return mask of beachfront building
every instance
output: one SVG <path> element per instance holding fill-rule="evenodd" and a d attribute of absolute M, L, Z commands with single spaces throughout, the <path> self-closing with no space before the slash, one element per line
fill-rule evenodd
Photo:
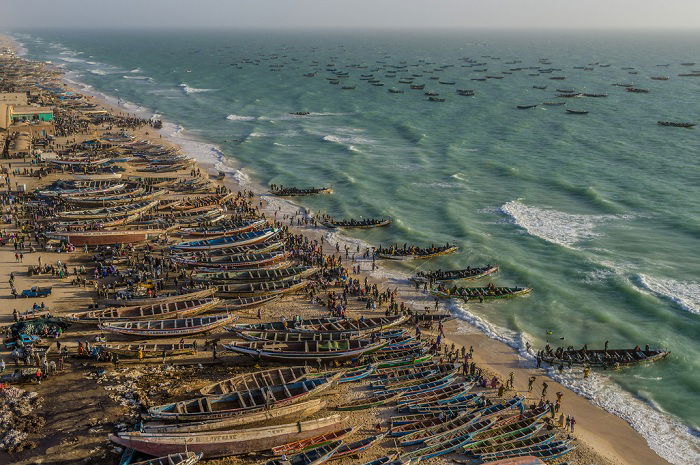
<path fill-rule="evenodd" d="M 0 93 L 0 129 L 7 129 L 12 124 L 24 122 L 51 122 L 54 116 L 52 108 L 43 106 L 31 105 L 27 103 L 27 94 L 20 92 L 15 92 L 11 93 Z"/>

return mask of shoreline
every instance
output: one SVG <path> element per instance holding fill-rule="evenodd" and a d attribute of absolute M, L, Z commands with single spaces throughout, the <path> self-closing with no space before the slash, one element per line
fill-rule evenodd
<path fill-rule="evenodd" d="M 641 463 L 648 464 L 667 463 L 652 450 L 642 436 L 622 419 L 592 404 L 588 399 L 557 383 L 552 379 L 550 386 L 550 395 L 559 390 L 565 392 L 563 412 L 573 414 L 577 419 L 577 437 L 590 446 L 612 463 L 635 465 Z M 531 361 L 522 358 L 520 354 L 506 343 L 491 338 L 470 322 L 460 319 L 446 324 L 447 341 L 467 347 L 471 345 L 475 347 L 475 357 L 481 366 L 505 379 L 510 371 L 516 371 L 516 390 L 523 390 L 527 377 L 531 374 L 545 375 L 541 372 L 530 369 Z M 290 200 L 278 198 L 265 194 L 266 188 L 251 181 L 245 184 L 228 176 L 223 180 L 226 186 L 235 190 L 250 189 L 258 193 L 265 202 L 263 211 L 268 215 L 284 204 L 283 215 L 294 215 L 297 211 L 306 209 Z M 382 269 L 369 280 L 400 289 L 401 300 L 423 306 L 432 304 L 432 298 L 428 295 L 412 292 L 410 285 L 395 277 L 399 274 L 395 272 L 388 278 Z M 323 227 L 289 227 L 293 232 L 300 232 L 310 237 L 334 236 L 339 240 L 354 245 L 360 241 Z M 177 139 L 188 140 L 196 144 L 200 144 L 219 149 L 215 145 L 193 139 L 164 134 L 166 124 L 159 132 L 168 143 L 182 148 L 182 152 L 189 155 L 187 149 L 178 144 Z M 213 175 L 218 169 L 216 164 L 224 160 L 208 161 L 195 158 L 196 165 Z M 93 98 L 108 108 L 128 114 L 128 108 L 117 107 L 94 96 Z M 475 331 L 461 335 L 460 323 Z M 240 173 L 246 167 L 232 168 Z M 330 244 L 326 239 L 326 253 Z M 179 125 L 168 123 L 183 130 Z M 81 89 L 80 93 L 91 94 Z"/>

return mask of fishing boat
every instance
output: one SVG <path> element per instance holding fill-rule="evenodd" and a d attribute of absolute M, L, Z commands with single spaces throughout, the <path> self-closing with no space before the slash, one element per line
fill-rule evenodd
<path fill-rule="evenodd" d="M 215 288 L 208 288 L 187 293 L 162 295 L 157 297 L 147 298 L 121 299 L 103 299 L 99 301 L 100 304 L 114 306 L 131 306 L 148 305 L 165 304 L 170 302 L 174 302 L 201 299 L 213 296 L 216 290 Z"/>
<path fill-rule="evenodd" d="M 455 418 L 453 416 L 444 414 L 442 415 L 427 414 L 424 419 L 419 420 L 408 423 L 395 425 L 392 421 L 392 426 L 389 433 L 391 437 L 401 437 L 419 431 L 431 428 L 445 423 Z"/>
<path fill-rule="evenodd" d="M 325 418 L 272 426 L 236 430 L 209 432 L 164 435 L 138 432 L 124 432 L 108 436 L 110 440 L 124 447 L 132 448 L 137 451 L 156 456 L 160 456 L 180 452 L 191 451 L 197 453 L 203 453 L 204 458 L 212 458 L 244 454 L 272 449 L 277 446 L 315 436 L 340 429 L 342 422 L 340 416 L 336 414 Z"/>
<path fill-rule="evenodd" d="M 532 109 L 537 107 L 539 105 L 537 104 L 534 104 L 530 105 L 517 105 L 516 108 L 519 109 Z"/>
<path fill-rule="evenodd" d="M 437 434 L 425 439 L 424 443 L 426 446 L 430 446 L 447 441 L 448 440 L 459 439 L 467 437 L 471 440 L 481 432 L 487 430 L 493 426 L 496 422 L 496 418 L 480 418 L 480 419 L 470 424 L 460 426 L 439 434 Z"/>
<path fill-rule="evenodd" d="M 370 375 L 374 372 L 375 368 L 372 364 L 369 364 L 356 370 L 347 372 L 340 377 L 338 381 L 339 384 L 358 381 L 364 379 Z"/>
<path fill-rule="evenodd" d="M 448 289 L 441 286 L 431 291 L 431 294 L 440 298 L 461 298 L 467 301 L 474 300 L 485 301 L 503 299 L 529 294 L 532 288 L 522 287 L 484 287 L 462 288 L 456 288 Z"/>
<path fill-rule="evenodd" d="M 230 236 L 226 236 L 213 239 L 185 242 L 174 245 L 172 248 L 178 250 L 193 251 L 208 250 L 233 247 L 238 247 L 266 241 L 280 232 L 280 230 L 275 228 L 266 228 L 266 229 Z"/>
<path fill-rule="evenodd" d="M 360 332 L 328 332 L 324 333 L 306 332 L 274 331 L 239 331 L 232 329 L 236 336 L 241 338 L 246 341 L 265 341 L 285 343 L 292 342 L 317 341 L 338 341 L 360 337 Z"/>
<path fill-rule="evenodd" d="M 368 340 L 355 339 L 339 341 L 307 341 L 295 343 L 257 342 L 244 342 L 222 345 L 226 350 L 250 356 L 253 359 L 271 362 L 280 362 L 299 361 L 311 363 L 315 363 L 319 360 L 324 361 L 342 361 L 358 357 L 363 354 L 374 352 L 386 345 L 386 341 L 373 342 Z"/>
<path fill-rule="evenodd" d="M 326 462 L 338 452 L 342 446 L 342 440 L 338 440 L 334 441 L 328 441 L 316 446 L 311 446 L 299 453 L 290 457 L 275 459 L 265 462 L 260 465 L 317 465 Z"/>
<path fill-rule="evenodd" d="M 136 229 L 138 230 L 106 231 L 96 231 L 74 232 L 69 231 L 63 232 L 56 232 L 46 233 L 49 238 L 63 241 L 77 247 L 86 246 L 125 244 L 140 242 L 155 238 L 166 232 L 166 230 L 160 229 Z"/>
<path fill-rule="evenodd" d="M 74 323 L 95 324 L 103 322 L 163 319 L 174 317 L 181 318 L 193 316 L 210 310 L 218 306 L 222 301 L 217 298 L 203 298 L 205 299 L 189 300 L 148 305 L 127 307 L 114 307 L 101 310 L 96 310 L 69 314 L 65 317 Z"/>
<path fill-rule="evenodd" d="M 409 316 L 403 315 L 395 315 L 397 316 L 381 317 L 362 318 L 355 320 L 339 320 L 313 325 L 302 325 L 294 329 L 294 331 L 303 332 L 312 332 L 316 333 L 325 332 L 345 332 L 349 331 L 358 332 L 365 332 L 377 329 L 384 330 L 401 324 L 407 320 Z"/>
<path fill-rule="evenodd" d="M 568 364 L 611 367 L 616 365 L 625 366 L 648 362 L 654 362 L 662 359 L 669 355 L 670 351 L 659 349 L 650 349 L 647 347 L 644 351 L 637 347 L 633 349 L 618 349 L 596 350 L 581 349 L 579 350 L 559 350 L 551 352 L 541 352 L 541 360 L 553 365 Z"/>
<path fill-rule="evenodd" d="M 380 247 L 376 252 L 378 257 L 393 260 L 406 260 L 419 258 L 424 259 L 453 253 L 457 251 L 459 247 L 447 245 L 448 246 L 434 247 L 425 249 L 414 247 L 399 249 L 395 247 L 387 248 Z"/>
<path fill-rule="evenodd" d="M 294 322 L 290 320 L 290 321 L 285 320 L 283 321 L 279 321 L 263 323 L 239 324 L 233 326 L 228 330 L 233 332 L 240 331 L 287 331 L 294 327 Z M 336 317 L 329 317 L 325 318 L 315 318 L 300 320 L 299 326 L 317 325 L 332 322 L 340 319 Z"/>
<path fill-rule="evenodd" d="M 521 457 L 509 458 L 495 461 L 483 462 L 482 465 L 545 465 L 545 462 L 541 461 L 539 458 L 531 456 L 519 456 Z"/>
<path fill-rule="evenodd" d="M 566 112 L 569 114 L 582 115 L 587 115 L 589 112 L 590 111 L 580 110 L 566 109 Z"/>
<path fill-rule="evenodd" d="M 624 89 L 628 92 L 633 93 L 648 93 L 651 92 L 647 89 L 640 88 L 634 87 L 627 87 Z"/>
<path fill-rule="evenodd" d="M 65 219 L 83 220 L 94 219 L 103 219 L 118 216 L 131 215 L 144 212 L 157 206 L 159 202 L 158 200 L 153 200 L 155 201 L 137 203 L 119 206 L 81 210 L 76 210 L 60 212 L 56 215 L 56 218 Z"/>
<path fill-rule="evenodd" d="M 388 354 L 385 356 L 379 355 L 375 353 L 368 356 L 367 358 L 373 363 L 375 362 L 378 369 L 390 368 L 407 366 L 422 363 L 432 359 L 432 354 L 426 354 L 419 351 L 413 351 L 415 352 L 396 358 L 396 355 Z"/>
<path fill-rule="evenodd" d="M 142 321 L 113 322 L 97 325 L 100 330 L 131 336 L 154 337 L 180 337 L 207 332 L 233 322 L 237 317 L 231 314 L 224 314 L 204 317 Z"/>
<path fill-rule="evenodd" d="M 321 222 L 324 226 L 335 229 L 336 228 L 344 228 L 365 229 L 388 226 L 392 223 L 391 219 L 385 218 L 373 218 L 361 220 L 350 219 L 348 220 L 336 220 L 336 219 L 323 219 Z"/>
<path fill-rule="evenodd" d="M 444 455 L 455 451 L 465 444 L 469 441 L 469 436 L 467 436 L 448 440 L 401 455 L 400 458 L 405 460 L 412 459 L 417 459 L 421 462 L 431 458 Z"/>
<path fill-rule="evenodd" d="M 311 373 L 311 368 L 304 366 L 298 366 L 294 367 L 284 367 L 250 373 L 241 374 L 204 387 L 199 390 L 202 396 L 215 396 L 227 394 L 237 391 L 254 389 L 284 384 L 287 384 L 301 380 Z"/>
<path fill-rule="evenodd" d="M 278 456 L 284 454 L 293 454 L 327 445 L 330 443 L 342 440 L 346 436 L 354 432 L 356 428 L 352 427 L 349 427 L 314 437 L 282 445 L 272 449 L 272 453 Z"/>
<path fill-rule="evenodd" d="M 430 388 L 416 392 L 406 392 L 398 402 L 399 406 L 420 403 L 433 403 L 440 404 L 457 401 L 467 395 L 469 390 L 473 389 L 474 383 L 455 383 L 447 385 L 439 385 L 435 388 Z M 447 380 L 451 383 L 451 376 Z"/>
<path fill-rule="evenodd" d="M 199 397 L 149 408 L 148 412 L 150 417 L 155 419 L 183 421 L 220 419 L 265 409 L 269 409 L 275 406 L 282 406 L 300 401 L 319 394 L 334 386 L 339 374 L 329 377 L 306 379 L 290 383 L 266 386 L 258 388 L 235 391 L 217 396 Z"/>
<path fill-rule="evenodd" d="M 326 401 L 313 398 L 307 401 L 281 406 L 274 406 L 270 409 L 259 410 L 220 419 L 172 423 L 173 422 L 155 422 L 151 421 L 144 423 L 141 428 L 144 433 L 156 433 L 179 434 L 220 430 L 250 424 L 273 420 L 277 421 L 289 417 L 296 420 L 307 417 L 316 413 L 326 406 Z"/>
<path fill-rule="evenodd" d="M 567 454 L 575 449 L 577 446 L 569 441 L 552 441 L 552 442 L 526 447 L 490 453 L 477 456 L 478 459 L 485 461 L 501 459 L 513 457 L 519 457 L 525 455 L 533 456 L 547 460 L 551 460 Z"/>
<path fill-rule="evenodd" d="M 272 301 L 280 297 L 279 295 L 274 295 L 268 296 L 247 297 L 228 299 L 225 300 L 225 307 L 227 311 L 238 310 L 256 307 Z"/>
<path fill-rule="evenodd" d="M 384 405 L 391 403 L 400 397 L 403 393 L 389 393 L 383 394 L 366 396 L 344 403 L 340 404 L 335 407 L 335 410 L 342 411 L 351 411 L 362 410 Z"/>
<path fill-rule="evenodd" d="M 183 453 L 178 453 L 137 462 L 130 462 L 130 465 L 193 465 L 199 462 L 204 454 L 191 452 L 185 452 Z"/>
<path fill-rule="evenodd" d="M 475 442 L 482 444 L 477 447 L 470 447 L 472 443 L 469 443 L 464 446 L 465 452 L 475 455 L 480 455 L 492 453 L 510 449 L 517 449 L 551 442 L 555 438 L 555 434 L 545 434 L 536 436 L 529 435 L 526 437 L 512 440 L 507 437 L 505 441 L 501 438 L 495 440 L 479 441 Z M 541 424 L 540 427 L 545 426 Z"/>
<path fill-rule="evenodd" d="M 160 357 L 164 355 L 168 356 L 187 355 L 197 353 L 194 344 L 188 343 L 164 344 L 142 343 L 125 344 L 111 343 L 96 344 L 96 346 L 110 353 L 116 353 L 123 357 L 134 358 L 142 357 L 147 358 Z"/>
<path fill-rule="evenodd" d="M 498 271 L 499 267 L 488 265 L 483 267 L 468 267 L 464 269 L 452 270 L 419 271 L 411 279 L 412 281 L 421 283 L 426 282 L 432 282 L 454 280 L 473 280 L 482 278 Z"/>
<path fill-rule="evenodd" d="M 216 295 L 220 297 L 245 297 L 270 296 L 290 293 L 298 291 L 302 289 L 307 285 L 308 281 L 297 279 L 290 279 L 282 281 L 269 281 L 253 283 L 239 284 L 229 284 L 216 286 Z"/>
<path fill-rule="evenodd" d="M 283 186 L 277 186 L 269 191 L 274 195 L 279 196 L 302 196 L 320 194 L 331 194 L 333 191 L 332 187 L 308 188 L 285 187 Z"/>
<path fill-rule="evenodd" d="M 363 439 L 342 445 L 337 449 L 331 458 L 331 460 L 344 459 L 352 455 L 359 454 L 371 448 L 380 442 L 386 436 L 386 432 L 382 434 L 374 435 Z"/>
<path fill-rule="evenodd" d="M 198 267 L 202 267 L 218 271 L 225 270 L 247 269 L 269 267 L 281 263 L 288 258 L 289 253 L 284 251 L 275 251 L 277 252 L 255 253 L 236 255 L 208 256 L 203 257 L 191 256 L 172 256 L 171 260 L 189 268 Z"/>
<path fill-rule="evenodd" d="M 179 231 L 178 234 L 183 235 L 199 237 L 222 236 L 235 235 L 251 231 L 260 228 L 262 228 L 268 224 L 266 219 L 260 219 L 258 220 L 251 220 L 229 226 L 224 229 L 214 229 L 206 227 L 194 228 L 184 228 Z"/>
<path fill-rule="evenodd" d="M 204 273 L 192 274 L 192 280 L 210 282 L 218 281 L 235 284 L 242 283 L 251 283 L 271 281 L 277 281 L 294 278 L 299 279 L 306 278 L 313 275 L 321 269 L 317 267 L 301 266 L 293 266 L 293 267 L 266 269 L 257 269 L 245 271 L 235 271 Z"/>
<path fill-rule="evenodd" d="M 697 123 L 681 122 L 661 121 L 657 121 L 658 125 L 663 126 L 673 127 L 686 128 L 691 128 L 697 125 L 695 124 Z"/>

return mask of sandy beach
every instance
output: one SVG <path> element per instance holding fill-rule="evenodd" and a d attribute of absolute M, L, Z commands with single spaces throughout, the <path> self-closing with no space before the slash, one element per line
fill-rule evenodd
<path fill-rule="evenodd" d="M 219 348 L 218 358 L 209 350 L 201 350 L 195 355 L 142 360 L 122 359 L 118 365 L 73 357 L 67 358 L 65 369 L 52 374 L 40 384 L 24 384 L 18 387 L 37 393 L 45 400 L 39 414 L 46 423 L 29 435 L 33 447 L 17 452 L 0 452 L 0 463 L 27 465 L 38 463 L 66 464 L 118 463 L 121 450 L 107 439 L 108 434 L 131 427 L 141 408 L 190 397 L 204 385 L 256 367 L 254 361 L 227 353 Z M 560 414 L 576 417 L 575 433 L 560 432 L 573 437 L 578 446 L 574 452 L 560 460 L 579 465 L 651 465 L 668 463 L 653 451 L 642 436 L 627 423 L 548 377 L 543 369 L 534 368 L 532 357 L 525 358 L 506 345 L 487 336 L 463 321 L 452 320 L 445 323 L 443 345 L 474 349 L 474 360 L 488 377 L 496 376 L 503 382 L 513 373 L 515 381 L 513 390 L 507 392 L 506 397 L 523 394 L 528 405 L 539 402 L 543 381 L 548 384 L 547 398 L 553 401 L 557 392 L 563 393 Z M 21 264 L 17 262 L 12 244 L 0 246 L 0 262 L 4 267 L 0 284 L 0 323 L 4 326 L 13 323 L 13 311 L 24 312 L 34 303 L 46 305 L 54 317 L 86 310 L 97 298 L 94 286 L 73 285 L 73 270 L 81 266 L 93 270 L 92 252 L 46 252 L 34 242 L 37 252 L 24 251 Z M 289 227 L 289 231 L 319 241 L 324 238 L 323 253 L 336 256 L 336 244 L 327 242 L 329 229 L 312 225 L 300 226 L 297 221 L 308 213 L 293 203 L 270 195 L 264 186 L 239 185 L 228 176 L 222 181 L 213 179 L 218 172 L 213 165 L 199 163 L 177 172 L 178 179 L 210 181 L 210 190 L 222 185 L 234 192 L 250 190 L 256 194 L 251 203 L 272 222 Z M 308 318 L 329 316 L 324 305 L 311 302 L 305 292 L 286 295 L 261 307 L 261 320 L 256 309 L 238 311 L 238 323 L 273 321 L 298 315 Z M 379 271 L 370 272 L 371 260 L 363 259 L 354 262 L 341 256 L 342 264 L 348 269 L 359 264 L 363 271 L 350 277 L 376 284 L 380 290 L 397 288 L 398 300 L 417 310 L 434 306 L 434 297 L 413 288 L 410 282 L 384 279 L 381 272 L 386 263 L 378 261 Z M 374 424 L 390 415 L 386 408 L 347 412 L 347 425 L 357 426 L 359 432 L 372 431 Z M 73 354 L 77 351 L 78 341 L 90 340 L 103 333 L 91 325 L 73 325 L 57 340 Z M 10 175 L 12 185 L 25 184 L 28 192 L 45 187 L 59 179 L 71 179 L 70 173 L 52 172 L 41 179 L 32 176 Z M 91 125 L 86 131 L 53 139 L 53 148 L 99 137 L 114 130 L 104 125 Z M 173 143 L 151 126 L 123 129 L 136 140 L 178 149 Z M 362 386 L 350 383 L 322 396 L 331 406 L 365 393 Z M 199 348 L 235 340 L 234 335 L 220 328 L 210 333 L 185 338 L 186 342 L 197 341 Z M 11 272 L 14 277 L 14 287 L 20 291 L 35 286 L 52 287 L 52 295 L 42 298 L 12 298 L 9 281 Z M 68 275 L 62 278 L 50 274 L 28 275 L 28 267 L 41 264 L 55 264 L 59 261 L 67 265 Z M 383 316 L 385 308 L 367 311 L 363 300 L 348 297 L 348 317 Z M 207 464 L 255 464 L 264 461 L 264 456 L 203 460 Z M 9 171 L 37 168 L 30 160 L 4 159 L 0 164 Z M 362 463 L 394 451 L 391 447 L 376 447 L 350 463 Z M 115 114 L 125 114 L 123 109 L 113 107 L 92 97 L 84 98 Z M 124 176 L 143 175 L 128 163 L 122 163 Z M 108 342 L 133 341 L 129 337 L 106 334 Z M 431 459 L 429 463 L 446 464 L 458 456 L 449 455 L 442 458 Z M 0 49 L 15 47 L 8 37 L 0 36 Z M 18 232 L 16 223 L 3 223 L 3 233 Z M 1 353 L 9 371 L 13 368 L 8 350 Z M 423 338 L 437 338 L 436 330 L 424 330 Z M 532 392 L 528 392 L 528 379 L 537 376 Z M 341 250 L 346 246 L 356 248 L 356 242 L 338 243 Z M 333 413 L 325 409 L 312 417 L 317 418 Z M 168 198 L 181 200 L 186 194 L 177 193 Z M 157 341 L 177 343 L 176 337 Z M 3 206 L 3 217 L 8 217 L 9 208 Z M 445 304 L 441 303 L 438 312 L 447 312 Z M 485 389 L 489 395 L 495 396 L 495 389 Z M 59 354 L 55 351 L 48 354 L 54 360 Z M 200 171 L 201 175 L 191 176 L 191 170 Z M 342 292 L 341 286 L 327 289 Z"/>

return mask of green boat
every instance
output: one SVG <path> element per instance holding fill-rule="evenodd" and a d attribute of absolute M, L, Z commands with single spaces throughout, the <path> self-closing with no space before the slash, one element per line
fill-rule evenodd
<path fill-rule="evenodd" d="M 455 287 L 448 289 L 442 287 L 431 290 L 431 295 L 441 298 L 460 298 L 466 301 L 486 301 L 506 299 L 512 297 L 525 295 L 530 293 L 532 289 L 527 287 L 497 287 L 467 287 L 459 288 Z"/>
<path fill-rule="evenodd" d="M 403 394 L 401 393 L 389 393 L 387 394 L 383 394 L 372 396 L 367 396 L 336 406 L 334 410 L 343 411 L 351 411 L 362 410 L 387 404 L 395 400 Z"/>
<path fill-rule="evenodd" d="M 419 356 L 413 357 L 406 357 L 397 359 L 393 359 L 381 361 L 377 363 L 376 367 L 380 369 L 383 368 L 389 368 L 406 366 L 421 363 L 428 361 L 433 358 L 431 354 L 424 354 Z"/>

